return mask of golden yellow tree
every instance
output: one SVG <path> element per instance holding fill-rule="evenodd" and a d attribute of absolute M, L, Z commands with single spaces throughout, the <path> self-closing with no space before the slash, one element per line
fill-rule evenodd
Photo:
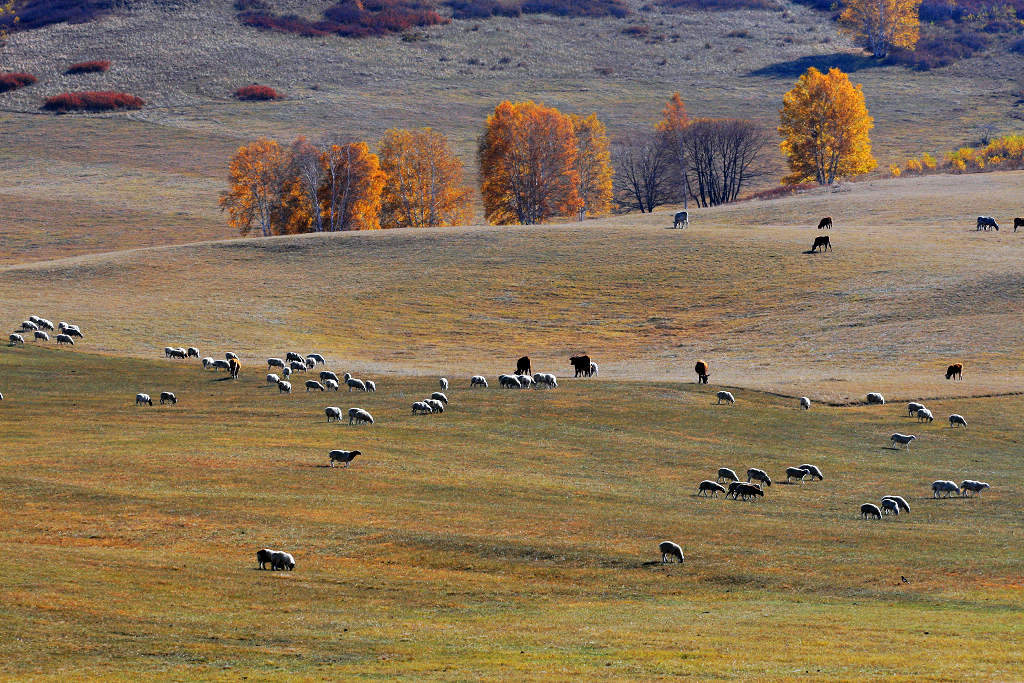
<path fill-rule="evenodd" d="M 840 23 L 844 30 L 852 35 L 871 51 L 876 58 L 885 57 L 893 46 L 913 50 L 919 38 L 919 8 L 922 0 L 846 0 L 844 8 L 840 16 Z"/>
<path fill-rule="evenodd" d="M 576 115 L 569 115 L 575 133 L 577 153 L 575 167 L 577 175 L 577 193 L 580 204 L 577 216 L 581 222 L 586 216 L 595 217 L 605 215 L 610 212 L 613 193 L 613 172 L 611 164 L 610 145 L 605 125 L 594 114 L 584 117 Z"/>
<path fill-rule="evenodd" d="M 323 154 L 324 181 L 321 192 L 321 204 L 326 218 L 325 229 L 333 231 L 380 229 L 381 196 L 385 181 L 377 155 L 370 153 L 368 145 L 361 143 L 337 143 L 326 145 Z"/>
<path fill-rule="evenodd" d="M 12 27 L 19 22 L 19 17 L 15 14 L 14 0 L 0 0 L 0 21 L 4 25 L 0 25 L 0 46 L 8 39 L 8 26 Z M 8 20 L 4 20 L 5 15 L 11 18 Z"/>
<path fill-rule="evenodd" d="M 674 168 L 679 187 L 679 192 L 682 196 L 684 209 L 688 208 L 688 200 L 691 194 L 689 184 L 689 173 L 690 161 L 687 148 L 687 134 L 690 124 L 690 120 L 684 103 L 679 93 L 675 92 L 662 111 L 662 118 L 656 126 L 656 130 L 661 138 L 662 143 Z"/>
<path fill-rule="evenodd" d="M 220 198 L 220 207 L 229 213 L 229 225 L 245 236 L 256 227 L 264 237 L 273 234 L 275 221 L 278 216 L 284 186 L 289 179 L 289 160 L 287 151 L 275 141 L 263 138 L 239 148 L 232 160 L 229 169 L 230 189 Z"/>
<path fill-rule="evenodd" d="M 454 155 L 446 136 L 429 128 L 416 130 L 388 130 L 381 141 L 380 150 L 381 169 L 386 177 L 382 195 L 381 210 L 381 225 L 386 228 L 465 225 L 471 219 L 470 188 L 464 185 L 464 171 L 462 162 Z"/>
<path fill-rule="evenodd" d="M 487 220 L 494 224 L 510 223 L 537 224 L 556 216 L 574 215 L 580 209 L 576 164 L 577 148 L 572 122 L 559 111 L 530 101 L 517 103 L 503 101 L 488 118 L 478 149 L 481 178 L 481 192 Z"/>
<path fill-rule="evenodd" d="M 878 165 L 871 152 L 869 134 L 874 122 L 868 112 L 860 85 L 854 86 L 846 74 L 836 68 L 831 68 L 826 75 L 811 66 L 801 77 L 794 88 L 784 95 L 778 130 L 783 139 L 781 149 L 787 157 L 791 173 L 783 179 L 783 183 L 792 184 L 813 180 L 821 184 L 830 184 L 837 178 L 849 177 L 868 172 Z"/>

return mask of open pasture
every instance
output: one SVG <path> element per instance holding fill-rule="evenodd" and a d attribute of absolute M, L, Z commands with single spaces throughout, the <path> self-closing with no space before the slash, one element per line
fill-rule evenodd
<path fill-rule="evenodd" d="M 3 537 L 0 570 L 0 668 L 9 676 L 158 678 L 305 675 L 312 677 L 514 678 L 520 680 L 661 678 L 866 680 L 1007 680 L 1020 671 L 1023 615 L 1018 538 L 1024 530 L 1021 497 L 1024 396 L 929 401 L 936 423 L 919 426 L 901 405 L 797 408 L 796 401 L 735 388 L 736 406 L 713 405 L 715 385 L 562 379 L 558 390 L 469 390 L 467 377 L 449 375 L 451 405 L 443 415 L 412 416 L 408 406 L 437 388 L 436 377 L 384 376 L 328 362 L 328 367 L 379 380 L 377 393 L 278 393 L 250 363 L 235 383 L 190 361 L 121 358 L 29 346 L 0 349 Z M 722 466 L 766 468 L 775 482 L 757 503 L 695 497 L 697 484 Z M 929 482 L 944 478 L 988 480 L 994 487 L 977 498 L 932 500 Z M 857 519 L 858 506 L 887 494 L 903 495 L 913 512 L 877 522 Z M 378 421 L 372 428 L 325 423 L 325 405 L 367 407 Z M 297 557 L 295 572 L 256 572 L 255 551 L 264 546 L 286 549 Z M 822 468 L 824 482 L 784 485 L 783 469 L 807 461 Z M 135 392 L 175 391 L 179 405 L 135 408 Z M 660 565 L 657 542 L 679 541 L 687 555 L 684 565 Z M 337 447 L 364 451 L 348 468 L 328 468 L 327 451 Z M 920 435 L 909 453 L 884 448 L 893 430 Z M 944 421 L 951 411 L 966 415 L 971 429 L 953 431 Z"/>

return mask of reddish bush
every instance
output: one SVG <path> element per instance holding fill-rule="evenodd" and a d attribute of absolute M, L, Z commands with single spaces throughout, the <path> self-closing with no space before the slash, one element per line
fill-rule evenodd
<path fill-rule="evenodd" d="M 140 109 L 145 103 L 141 98 L 122 92 L 106 91 L 81 91 L 83 92 L 64 93 L 48 98 L 42 108 L 60 113 L 71 111 L 108 111 Z"/>
<path fill-rule="evenodd" d="M 74 64 L 68 67 L 65 73 L 71 75 L 75 74 L 96 73 L 100 73 L 108 71 L 111 65 L 110 61 L 104 60 L 94 60 Z"/>
<path fill-rule="evenodd" d="M 30 85 L 37 82 L 37 78 L 30 74 L 21 72 L 9 72 L 7 73 L 0 73 L 0 93 L 6 92 Z"/>
<path fill-rule="evenodd" d="M 237 89 L 233 95 L 240 100 L 251 101 L 265 101 L 282 99 L 281 95 L 271 87 L 254 84 Z"/>

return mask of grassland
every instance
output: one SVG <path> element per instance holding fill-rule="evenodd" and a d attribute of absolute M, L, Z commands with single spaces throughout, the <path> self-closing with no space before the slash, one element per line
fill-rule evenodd
<path fill-rule="evenodd" d="M 274 678 L 285 674 L 322 678 L 510 679 L 925 680 L 1012 680 L 1022 669 L 1022 613 L 1019 536 L 1024 530 L 1020 486 L 1024 397 L 930 401 L 937 416 L 958 410 L 970 419 L 970 431 L 911 424 L 900 406 L 796 409 L 793 401 L 741 390 L 736 407 L 713 406 L 713 389 L 678 383 L 563 380 L 557 392 L 470 391 L 459 381 L 444 416 L 411 417 L 407 405 L 436 387 L 433 378 L 381 377 L 373 395 L 277 394 L 254 369 L 235 382 L 174 361 L 121 359 L 74 350 L 0 349 L 3 517 L 0 575 L 0 671 L 13 678 Z M 827 479 L 816 484 L 772 485 L 764 502 L 746 503 L 694 497 L 696 483 L 723 465 L 764 467 L 777 477 L 785 466 L 809 460 L 821 466 Z M 929 482 L 946 477 L 990 480 L 994 489 L 977 499 L 931 500 Z M 857 520 L 857 506 L 891 492 L 909 499 L 913 513 L 876 523 Z M 373 428 L 326 425 L 321 409 L 327 404 L 364 406 L 378 418 Z M 253 552 L 266 544 L 290 549 L 299 563 L 293 573 L 256 572 Z M 136 409 L 131 399 L 138 390 L 176 390 L 179 405 Z M 685 565 L 659 566 L 656 543 L 677 538 L 688 553 Z M 897 428 L 922 434 L 911 453 L 886 450 L 885 436 Z M 326 468 L 326 451 L 339 446 L 364 451 L 349 469 Z"/>

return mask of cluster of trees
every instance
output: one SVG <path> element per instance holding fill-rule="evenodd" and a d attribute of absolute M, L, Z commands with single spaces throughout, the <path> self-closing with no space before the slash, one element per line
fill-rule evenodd
<path fill-rule="evenodd" d="M 884 58 L 892 48 L 914 49 L 919 39 L 919 10 L 922 0 L 846 0 L 839 18 L 840 25 L 866 48 L 877 58 Z"/>

